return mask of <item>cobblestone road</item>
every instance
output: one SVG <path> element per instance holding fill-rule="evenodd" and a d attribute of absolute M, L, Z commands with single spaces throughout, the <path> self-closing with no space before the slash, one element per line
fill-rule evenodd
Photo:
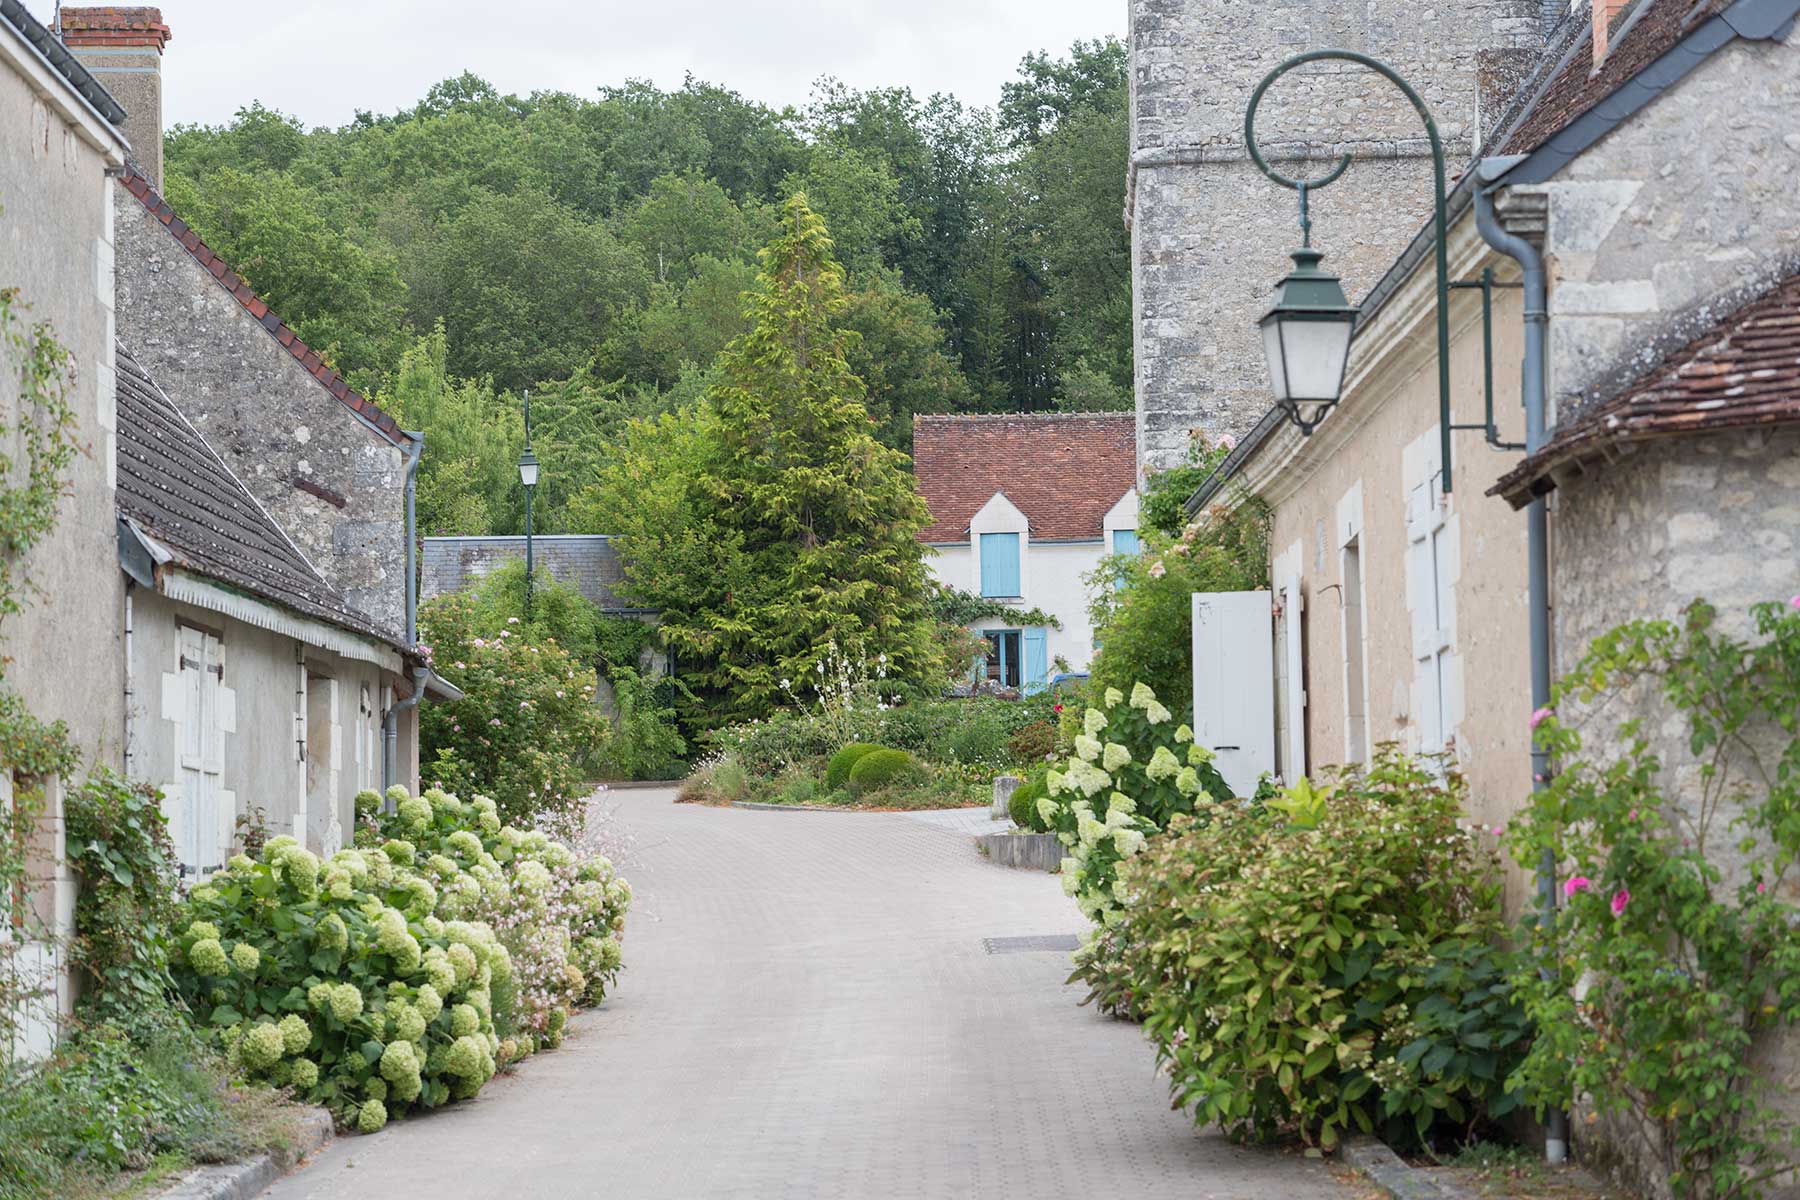
<path fill-rule="evenodd" d="M 565 1046 L 488 1085 L 478 1099 L 362 1137 L 344 1137 L 265 1194 L 273 1200 L 577 1198 L 937 1198 L 1341 1198 L 1351 1195 L 1316 1161 L 1231 1146 L 1168 1109 L 1150 1050 L 1136 1029 L 1077 1007 L 1064 952 L 988 953 L 983 939 L 1076 933 L 1081 918 L 1051 876 L 995 868 L 974 853 L 963 816 L 744 811 L 675 805 L 667 789 L 616 792 L 615 819 L 634 839 L 624 870 L 636 888 L 621 985 L 601 1010 L 581 1016 Z"/>

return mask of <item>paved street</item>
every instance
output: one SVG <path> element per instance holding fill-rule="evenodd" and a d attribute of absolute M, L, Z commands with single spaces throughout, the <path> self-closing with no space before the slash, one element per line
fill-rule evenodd
<path fill-rule="evenodd" d="M 989 953 L 982 939 L 1076 933 L 1081 918 L 1051 876 L 998 869 L 978 857 L 967 837 L 972 815 L 759 812 L 674 805 L 669 789 L 616 792 L 616 820 L 634 839 L 624 870 L 636 888 L 621 985 L 603 1008 L 580 1018 L 568 1043 L 489 1085 L 476 1100 L 363 1137 L 344 1137 L 265 1195 L 280 1200 L 429 1195 L 433 1200 L 771 1197 L 1296 1198 L 1349 1196 L 1320 1164 L 1284 1154 L 1235 1148 L 1168 1109 L 1151 1051 L 1134 1028 L 1077 1007 L 1064 952 Z"/>

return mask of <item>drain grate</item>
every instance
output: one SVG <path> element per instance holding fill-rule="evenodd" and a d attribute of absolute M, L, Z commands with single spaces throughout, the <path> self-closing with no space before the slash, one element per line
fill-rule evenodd
<path fill-rule="evenodd" d="M 1069 952 L 1079 948 L 1080 940 L 1079 935 L 1069 934 L 1065 935 L 1043 935 L 1004 937 L 991 937 L 982 939 L 984 948 L 989 955 L 1020 953 L 1047 952 Z"/>

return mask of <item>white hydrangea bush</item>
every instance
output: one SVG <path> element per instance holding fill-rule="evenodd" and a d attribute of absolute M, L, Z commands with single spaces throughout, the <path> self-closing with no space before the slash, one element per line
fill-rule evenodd
<path fill-rule="evenodd" d="M 381 815 L 382 795 L 359 794 L 358 846 L 322 861 L 289 836 L 270 839 L 256 860 L 242 855 L 190 893 L 173 956 L 175 977 L 199 1023 L 215 1031 L 233 1065 L 250 1078 L 288 1087 L 305 1100 L 327 1106 L 341 1123 L 370 1133 L 404 1112 L 473 1096 L 504 1064 L 558 1041 L 572 1007 L 598 1001 L 616 977 L 629 887 L 604 857 L 572 849 L 540 832 L 503 826 L 492 801 L 480 796 L 467 803 L 436 789 L 417 797 L 390 788 L 394 813 Z"/>

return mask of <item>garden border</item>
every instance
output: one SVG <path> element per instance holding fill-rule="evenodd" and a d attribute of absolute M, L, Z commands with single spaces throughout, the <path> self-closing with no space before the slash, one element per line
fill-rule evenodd
<path fill-rule="evenodd" d="M 313 1107 L 301 1114 L 299 1134 L 293 1147 L 283 1153 L 266 1152 L 243 1162 L 200 1167 L 187 1173 L 177 1182 L 155 1196 L 154 1200 L 252 1200 L 279 1178 L 288 1173 L 332 1139 L 335 1132 L 333 1119 L 326 1109 Z"/>
<path fill-rule="evenodd" d="M 1473 1194 L 1430 1177 L 1411 1168 L 1385 1143 L 1371 1137 L 1358 1137 L 1346 1140 L 1342 1153 L 1342 1161 L 1361 1172 L 1394 1200 L 1475 1200 Z"/>

